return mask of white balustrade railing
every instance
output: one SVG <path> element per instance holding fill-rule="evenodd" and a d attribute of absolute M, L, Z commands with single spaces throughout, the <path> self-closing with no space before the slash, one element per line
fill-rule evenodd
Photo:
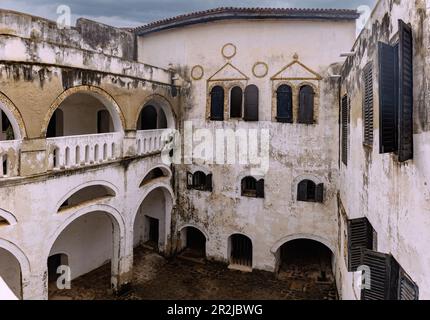
<path fill-rule="evenodd" d="M 14 140 L 12 141 L 0 141 L 0 178 L 11 177 L 15 177 L 19 175 L 19 162 L 20 156 L 19 158 L 21 144 L 21 140 Z"/>
<path fill-rule="evenodd" d="M 72 136 L 50 138 L 47 139 L 47 149 L 49 154 L 48 163 L 48 170 L 58 170 L 62 169 L 75 168 L 112 161 L 122 157 L 122 152 L 123 134 L 118 132 L 113 133 L 97 134 L 90 135 Z"/>
<path fill-rule="evenodd" d="M 161 152 L 164 147 L 166 143 L 164 140 L 165 136 L 162 135 L 171 131 L 170 129 L 158 129 L 156 130 L 141 130 L 137 131 L 136 136 L 136 151 L 137 155 L 145 155 L 153 153 Z"/>

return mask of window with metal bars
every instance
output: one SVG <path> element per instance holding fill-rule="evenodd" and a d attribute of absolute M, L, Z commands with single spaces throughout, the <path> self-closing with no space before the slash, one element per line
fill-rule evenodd
<path fill-rule="evenodd" d="M 342 156 L 342 161 L 346 166 L 348 163 L 348 149 L 349 131 L 350 107 L 349 100 L 347 95 L 345 95 L 342 99 L 341 105 L 342 125 L 342 137 L 341 142 L 342 144 L 341 148 Z"/>
<path fill-rule="evenodd" d="M 374 114 L 373 107 L 373 66 L 372 61 L 365 66 L 363 73 L 363 126 L 364 132 L 363 141 L 364 145 L 372 147 L 373 145 Z"/>

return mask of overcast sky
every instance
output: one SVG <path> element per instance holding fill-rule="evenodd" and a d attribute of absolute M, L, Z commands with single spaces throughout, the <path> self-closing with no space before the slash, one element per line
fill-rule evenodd
<path fill-rule="evenodd" d="M 372 9 L 377 0 L 58 0 L 0 0 L 0 8 L 24 12 L 54 20 L 56 20 L 58 16 L 56 12 L 59 5 L 68 5 L 71 9 L 73 22 L 77 17 L 84 17 L 118 27 L 133 27 L 145 24 L 149 22 L 189 12 L 203 10 L 222 6 L 267 7 L 291 7 L 314 8 L 351 8 L 355 9 L 361 5 L 369 5 Z"/>

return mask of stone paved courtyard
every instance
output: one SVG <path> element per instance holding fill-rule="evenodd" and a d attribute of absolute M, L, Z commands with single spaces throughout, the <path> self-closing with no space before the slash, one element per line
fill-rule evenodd
<path fill-rule="evenodd" d="M 135 261 L 133 285 L 130 291 L 120 296 L 113 295 L 110 289 L 110 265 L 106 265 L 73 281 L 71 290 L 57 290 L 51 283 L 50 290 L 50 299 L 63 300 L 83 300 L 149 300 L 153 299 L 174 300 L 228 300 L 232 299 L 249 300 L 257 299 L 268 300 L 331 300 L 336 299 L 336 290 L 333 283 L 320 283 L 298 276 L 292 278 L 288 276 L 277 277 L 272 273 L 257 271 L 250 273 L 244 273 L 227 269 L 226 265 L 212 262 L 201 263 L 177 258 L 167 260 L 159 255 L 146 249 L 140 248 L 135 251 Z"/>

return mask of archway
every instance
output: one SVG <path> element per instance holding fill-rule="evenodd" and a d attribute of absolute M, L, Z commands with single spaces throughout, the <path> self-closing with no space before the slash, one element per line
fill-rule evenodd
<path fill-rule="evenodd" d="M 23 298 L 22 285 L 22 275 L 20 263 L 18 259 L 9 251 L 1 247 L 0 248 L 0 276 L 9 289 L 17 298 L 21 299 Z M 3 292 L 0 295 L 0 301 L 2 298 L 3 294 L 6 296 L 7 292 Z M 3 297 L 5 299 L 8 297 Z"/>
<path fill-rule="evenodd" d="M 15 106 L 5 95 L 0 92 L 0 141 L 11 140 L 20 140 L 26 137 L 26 132 L 23 120 L 21 115 L 18 110 Z"/>
<path fill-rule="evenodd" d="M 230 266 L 230 268 L 235 269 L 248 270 L 252 270 L 253 264 L 253 247 L 252 240 L 248 237 L 244 235 L 240 234 L 234 234 L 229 237 L 228 246 L 228 251 Z"/>
<path fill-rule="evenodd" d="M 193 258 L 200 259 L 206 257 L 206 245 L 207 239 L 204 233 L 197 228 L 192 226 L 185 226 L 181 231 L 181 239 L 182 245 L 181 243 L 182 250 L 181 255 L 188 258 Z"/>
<path fill-rule="evenodd" d="M 175 122 L 174 117 L 170 103 L 163 96 L 153 95 L 142 105 L 142 109 L 140 110 L 139 115 L 136 126 L 137 130 L 150 130 L 170 128 L 175 128 Z"/>
<path fill-rule="evenodd" d="M 157 186 L 155 185 L 150 189 L 138 208 L 134 221 L 133 232 L 134 232 L 133 241 L 134 248 L 144 245 L 150 248 L 158 251 L 165 252 L 167 248 L 167 244 L 170 233 L 171 213 L 173 205 L 173 199 L 171 194 L 165 187 Z"/>
<path fill-rule="evenodd" d="M 118 105 L 110 95 L 100 88 L 89 86 L 80 86 L 71 88 L 62 93 L 54 102 L 45 118 L 45 122 L 41 133 L 49 138 L 63 136 L 99 134 L 111 132 L 122 132 L 124 127 L 124 118 Z"/>
<path fill-rule="evenodd" d="M 319 241 L 308 239 L 294 239 L 281 245 L 276 252 L 277 266 L 278 275 L 282 278 L 294 278 L 317 282 L 334 282 L 333 266 L 334 256 L 331 250 L 325 245 Z"/>
<path fill-rule="evenodd" d="M 58 277 L 57 270 L 59 266 L 69 267 L 70 273 L 71 285 L 73 290 L 73 280 L 83 276 L 89 276 L 88 281 L 92 285 L 103 290 L 107 290 L 111 288 L 116 289 L 117 281 L 117 276 L 119 273 L 119 260 L 120 252 L 122 248 L 121 239 L 124 233 L 124 227 L 123 222 L 119 214 L 112 209 L 102 210 L 106 206 L 96 205 L 80 212 L 78 212 L 68 219 L 56 233 L 47 258 L 47 266 L 49 278 L 48 289 L 50 298 L 61 295 L 61 288 L 58 288 L 56 281 Z M 98 268 L 96 278 L 91 277 L 89 274 Z"/>

